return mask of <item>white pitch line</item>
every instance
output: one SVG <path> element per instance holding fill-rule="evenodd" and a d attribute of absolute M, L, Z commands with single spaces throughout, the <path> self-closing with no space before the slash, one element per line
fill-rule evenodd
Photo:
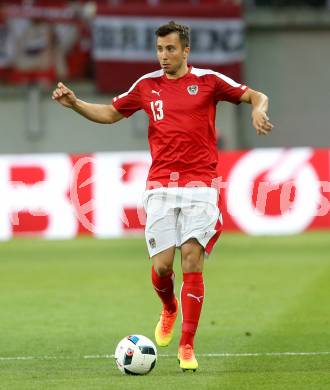
<path fill-rule="evenodd" d="M 196 354 L 197 357 L 258 357 L 277 356 L 275 357 L 294 356 L 321 356 L 330 355 L 330 352 L 326 351 L 321 351 L 317 352 L 275 352 L 253 353 L 216 353 Z M 6 357 L 0 357 L 0 361 L 23 360 L 64 360 L 85 359 L 89 360 L 96 359 L 110 359 L 114 358 L 114 355 L 86 355 L 81 357 L 57 356 L 28 356 Z M 172 354 L 160 354 L 157 356 L 164 357 L 175 357 L 178 355 Z"/>
<path fill-rule="evenodd" d="M 207 357 L 254 357 L 275 356 L 311 356 L 326 355 L 330 355 L 330 352 L 326 351 L 322 351 L 318 352 L 276 352 L 254 353 L 219 353 L 201 354 L 198 356 Z"/>

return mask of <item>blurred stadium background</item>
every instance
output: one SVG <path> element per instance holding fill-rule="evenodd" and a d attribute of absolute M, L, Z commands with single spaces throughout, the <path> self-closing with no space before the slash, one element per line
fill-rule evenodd
<path fill-rule="evenodd" d="M 0 389 L 93 388 L 153 388 L 165 377 L 177 388 L 216 389 L 221 374 L 221 389 L 325 389 L 329 384 L 330 319 L 328 310 L 330 267 L 330 148 L 329 125 L 330 2 L 326 0 L 183 0 L 15 1 L 0 1 L 0 242 L 0 301 L 2 309 L 0 352 Z M 109 363 L 97 358 L 111 354 L 116 341 L 129 332 L 137 332 L 131 326 L 133 316 L 140 331 L 152 338 L 153 324 L 148 321 L 158 311 L 158 300 L 144 293 L 149 287 L 148 265 L 142 237 L 144 217 L 141 207 L 141 197 L 149 164 L 146 115 L 139 113 L 110 127 L 90 122 L 50 100 L 51 92 L 59 79 L 68 84 L 81 99 L 96 102 L 110 102 L 113 97 L 125 91 L 141 74 L 158 69 L 154 51 L 154 27 L 171 19 L 192 26 L 192 66 L 215 69 L 270 96 L 270 117 L 275 127 L 270 137 L 257 137 L 250 121 L 250 107 L 219 104 L 216 122 L 220 157 L 219 173 L 224 183 L 222 190 L 225 233 L 213 256 L 218 259 L 206 268 L 210 296 L 201 327 L 198 353 L 262 353 L 249 361 L 234 355 L 227 361 L 211 360 L 211 355 L 202 357 L 203 375 L 196 380 L 170 377 L 171 363 L 165 359 L 151 382 L 116 381 L 115 387 L 109 387 Z M 268 352 L 284 352 L 317 353 L 305 356 L 265 358 Z M 95 361 L 73 360 L 85 355 L 97 355 Z M 80 235 L 119 239 L 97 241 Z M 130 315 L 132 302 L 137 311 Z M 59 241 L 45 241 L 38 238 L 51 238 Z M 174 346 L 168 354 L 175 356 Z"/>
<path fill-rule="evenodd" d="M 270 115 L 276 127 L 270 137 L 256 137 L 250 121 L 250 108 L 246 105 L 236 106 L 225 103 L 219 105 L 216 123 L 221 162 L 218 173 L 229 186 L 222 191 L 225 203 L 230 192 L 230 204 L 225 209 L 225 228 L 252 233 L 297 233 L 309 228 L 329 228 L 329 150 L 329 111 L 328 107 L 329 73 L 330 10 L 328 2 L 320 0 L 226 1 L 209 0 L 193 1 L 130 0 L 122 1 L 22 1 L 0 2 L 0 119 L 0 148 L 2 167 L 0 188 L 2 193 L 0 239 L 22 234 L 42 235 L 55 238 L 73 237 L 80 232 L 91 233 L 104 237 L 119 236 L 128 231 L 142 231 L 143 219 L 137 209 L 149 165 L 146 116 L 141 112 L 108 128 L 88 121 L 54 103 L 49 96 L 58 79 L 66 82 L 80 98 L 94 102 L 111 102 L 112 97 L 127 90 L 132 83 L 143 74 L 158 68 L 154 51 L 154 28 L 172 18 L 192 26 L 192 48 L 191 63 L 195 66 L 211 68 L 263 91 L 270 96 Z M 71 194 L 78 192 L 73 209 L 65 194 L 70 188 Z M 73 165 L 79 185 L 71 179 Z M 263 181 L 269 181 L 265 188 L 259 187 Z M 66 221 L 66 228 L 62 228 L 61 218 Z M 239 183 L 241 174 L 247 179 Z M 240 208 L 240 216 L 233 215 Z"/>

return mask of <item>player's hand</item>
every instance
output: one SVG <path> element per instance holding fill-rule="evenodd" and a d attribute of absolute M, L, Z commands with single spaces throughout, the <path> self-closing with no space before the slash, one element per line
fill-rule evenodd
<path fill-rule="evenodd" d="M 61 82 L 57 83 L 57 88 L 53 91 L 52 95 L 52 99 L 57 101 L 64 106 L 69 108 L 73 108 L 77 100 L 76 96 L 75 96 L 74 92 L 67 87 Z"/>
<path fill-rule="evenodd" d="M 258 110 L 254 110 L 252 113 L 252 123 L 256 130 L 258 135 L 266 135 L 272 130 L 273 126 L 273 125 L 269 120 L 268 116 L 267 115 L 264 111 Z"/>

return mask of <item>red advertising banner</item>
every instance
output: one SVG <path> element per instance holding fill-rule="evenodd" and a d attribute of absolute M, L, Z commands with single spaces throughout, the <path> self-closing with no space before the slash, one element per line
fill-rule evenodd
<path fill-rule="evenodd" d="M 142 234 L 145 221 L 145 215 L 142 205 L 142 197 L 145 187 L 145 182 L 150 164 L 150 158 L 148 152 L 125 152 L 121 153 L 100 153 L 88 155 L 71 156 L 64 154 L 29 155 L 0 155 L 0 240 L 6 240 L 19 235 L 37 236 L 52 239 L 64 239 L 75 238 L 81 233 L 103 238 L 124 236 L 133 233 Z M 330 149 L 292 148 L 294 149 L 257 149 L 248 151 L 220 152 L 218 169 L 224 227 L 225 231 L 239 231 L 255 235 L 295 234 L 311 229 L 330 229 Z"/>
<path fill-rule="evenodd" d="M 241 7 L 236 5 L 202 4 L 193 5 L 160 3 L 160 5 L 142 7 L 138 5 L 111 7 L 107 6 L 99 7 L 93 26 L 93 58 L 95 62 L 95 73 L 98 89 L 105 92 L 112 91 L 124 92 L 139 78 L 145 74 L 160 69 L 156 58 L 155 41 L 155 30 L 161 25 L 173 20 L 191 27 L 191 47 L 190 62 L 194 67 L 209 68 L 223 73 L 237 81 L 241 81 L 241 65 L 244 58 L 244 26 L 242 16 Z"/>

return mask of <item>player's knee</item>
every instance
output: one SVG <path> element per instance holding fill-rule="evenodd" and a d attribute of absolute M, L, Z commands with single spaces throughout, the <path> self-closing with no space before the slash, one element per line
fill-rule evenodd
<path fill-rule="evenodd" d="M 199 256 L 193 253 L 187 253 L 182 259 L 182 271 L 185 272 L 202 272 L 203 268 L 203 259 Z"/>
<path fill-rule="evenodd" d="M 156 263 L 158 264 L 154 264 L 154 268 L 156 273 L 161 277 L 166 276 L 172 273 L 173 271 L 172 266 L 164 263 Z"/>
<path fill-rule="evenodd" d="M 181 249 L 182 257 L 182 268 L 183 272 L 202 272 L 203 268 L 204 258 L 204 250 L 202 246 L 194 240 L 191 240 L 184 245 L 183 245 Z"/>
<path fill-rule="evenodd" d="M 171 247 L 159 253 L 152 257 L 152 261 L 153 263 L 154 269 L 159 276 L 165 276 L 172 273 L 173 271 L 173 264 L 175 251 L 175 247 Z"/>
<path fill-rule="evenodd" d="M 202 272 L 203 268 L 203 257 L 201 253 L 200 252 L 192 251 L 187 251 L 182 257 L 182 268 L 183 272 Z"/>

